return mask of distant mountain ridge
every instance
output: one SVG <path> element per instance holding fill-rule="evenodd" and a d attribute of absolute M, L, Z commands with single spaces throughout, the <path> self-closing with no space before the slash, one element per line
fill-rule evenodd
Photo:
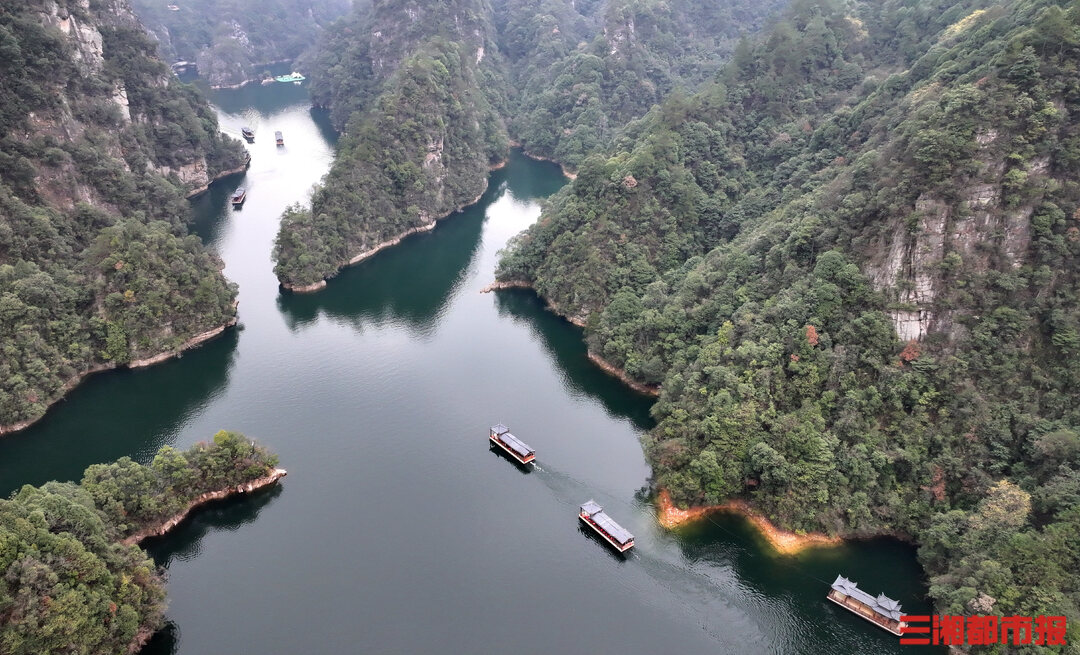
<path fill-rule="evenodd" d="M 260 78 L 267 65 L 276 62 L 291 62 L 313 44 L 321 30 L 334 20 L 347 13 L 351 4 L 349 0 L 192 0 L 161 1 L 157 0 L 132 0 L 134 8 L 143 23 L 158 41 L 160 54 L 170 62 L 183 61 L 196 62 L 201 77 L 214 86 L 233 86 Z"/>

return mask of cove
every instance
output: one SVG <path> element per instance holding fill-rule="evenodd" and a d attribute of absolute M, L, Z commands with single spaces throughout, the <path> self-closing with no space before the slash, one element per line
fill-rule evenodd
<path fill-rule="evenodd" d="M 240 285 L 239 328 L 171 362 L 136 371 L 108 372 L 89 378 L 35 427 L 0 440 L 0 493 L 51 479 L 76 479 L 87 465 L 128 455 L 144 462 L 163 443 L 185 447 L 222 429 L 241 430 L 277 452 L 290 476 L 278 487 L 204 508 L 170 534 L 147 543 L 153 555 L 169 571 L 170 625 L 144 649 L 144 655 L 222 653 L 497 653 L 501 652 L 762 653 L 919 652 L 825 600 L 828 585 L 838 572 L 900 599 L 909 613 L 926 613 L 925 582 L 910 547 L 887 539 L 777 557 L 742 518 L 722 515 L 669 532 L 658 527 L 647 490 L 650 471 L 637 440 L 650 426 L 650 399 L 634 393 L 588 361 L 580 330 L 553 314 L 527 289 L 479 293 L 492 280 L 498 249 L 538 217 L 541 202 L 565 183 L 557 166 L 514 154 L 506 167 L 494 172 L 482 201 L 358 265 L 345 269 L 318 294 L 281 294 L 269 256 L 279 214 L 291 202 L 304 201 L 333 158 L 334 136 L 321 113 L 309 109 L 305 87 L 277 84 L 211 92 L 224 130 L 237 136 L 243 124 L 256 128 L 250 170 L 220 182 L 193 203 L 198 217 L 193 229 L 223 257 L 226 275 Z M 577 504 L 593 497 L 638 539 L 633 555 L 621 560 L 578 525 Z M 526 473 L 487 446 L 487 426 L 502 420 L 538 451 L 538 467 Z M 243 210 L 229 208 L 227 195 L 239 184 L 250 190 Z M 273 131 L 283 130 L 287 147 L 274 147 Z"/>

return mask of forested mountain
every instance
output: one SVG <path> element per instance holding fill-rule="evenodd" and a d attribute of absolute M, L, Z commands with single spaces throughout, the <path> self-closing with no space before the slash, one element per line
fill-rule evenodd
<path fill-rule="evenodd" d="M 501 117 L 506 105 L 503 65 L 493 37 L 488 0 L 457 0 L 435 3 L 409 2 L 376 2 L 370 11 L 358 11 L 326 36 L 328 43 L 311 65 L 314 99 L 331 105 L 333 122 L 346 125 L 334 163 L 321 188 L 313 194 L 311 210 L 296 207 L 285 213 L 275 245 L 276 274 L 289 288 L 319 287 L 343 265 L 408 232 L 432 228 L 436 219 L 477 199 L 486 186 L 487 171 L 508 152 L 508 138 Z"/>
<path fill-rule="evenodd" d="M 131 0 L 139 18 L 158 40 L 160 55 L 170 61 L 196 61 L 201 76 L 212 85 L 229 86 L 260 78 L 269 63 L 294 60 L 314 43 L 322 29 L 349 10 L 350 0 L 176 0 L 172 3 L 161 0 Z"/>
<path fill-rule="evenodd" d="M 165 592 L 163 576 L 144 550 L 131 543 L 140 530 L 158 526 L 185 512 L 204 495 L 236 488 L 272 474 L 278 458 L 237 433 L 220 431 L 210 443 L 201 443 L 184 452 L 163 446 L 147 467 L 125 457 L 114 463 L 89 466 L 80 484 L 51 481 L 37 488 L 27 485 L 0 504 L 0 652 L 10 655 L 77 653 L 81 655 L 112 655 L 135 652 L 164 624 Z"/>
<path fill-rule="evenodd" d="M 221 136 L 212 110 L 193 89 L 177 83 L 124 0 L 91 3 L 39 1 L 0 4 L 0 432 L 23 426 L 41 416 L 49 405 L 89 370 L 130 363 L 178 348 L 193 337 L 233 321 L 235 289 L 219 272 L 220 264 L 187 232 L 184 223 L 190 212 L 184 197 L 227 170 L 242 170 L 247 155 L 239 143 Z"/>
<path fill-rule="evenodd" d="M 677 88 L 692 89 L 711 77 L 730 56 L 740 36 L 757 30 L 765 19 L 786 3 L 782 0 L 707 2 L 696 0 L 612 0 L 588 3 L 554 0 L 510 0 L 496 5 L 501 45 L 510 63 L 510 77 L 517 92 L 508 123 L 511 135 L 529 153 L 555 160 L 575 170 L 586 154 L 609 143 L 628 120 L 640 117 Z"/>
<path fill-rule="evenodd" d="M 500 263 L 499 279 L 528 282 L 564 314 L 584 322 L 590 348 L 642 383 L 661 385 L 655 427 L 644 441 L 658 484 L 682 503 L 715 503 L 741 495 L 783 527 L 848 535 L 896 534 L 914 537 L 931 578 L 931 594 L 940 613 L 1077 615 L 1080 598 L 1080 278 L 1076 264 L 1080 251 L 1080 2 L 1021 0 L 1001 5 L 977 0 L 853 2 L 798 0 L 765 36 L 740 47 L 715 82 L 691 97 L 676 95 L 627 129 L 610 150 L 585 160 L 575 182 L 560 192 Z"/>
<path fill-rule="evenodd" d="M 312 211 L 295 208 L 286 213 L 275 249 L 277 275 L 288 288 L 316 289 L 341 266 L 410 231 L 432 228 L 435 219 L 472 200 L 483 190 L 487 167 L 505 157 L 508 140 L 518 140 L 531 155 L 557 159 L 572 170 L 588 150 L 609 144 L 623 122 L 642 115 L 676 86 L 694 86 L 708 78 L 728 55 L 741 32 L 755 29 L 782 1 L 707 3 L 692 1 L 620 0 L 584 2 L 569 0 L 456 0 L 434 4 L 409 0 L 381 0 L 360 7 L 325 32 L 318 46 L 303 58 L 303 68 L 310 74 L 313 102 L 330 109 L 332 122 L 347 133 L 331 173 L 314 197 Z"/>

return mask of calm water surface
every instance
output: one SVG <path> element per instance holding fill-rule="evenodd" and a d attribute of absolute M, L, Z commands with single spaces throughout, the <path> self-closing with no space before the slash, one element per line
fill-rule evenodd
<path fill-rule="evenodd" d="M 910 548 L 891 541 L 862 542 L 786 558 L 773 554 L 743 519 L 722 516 L 672 533 L 659 529 L 644 490 L 650 474 L 638 441 L 650 426 L 649 403 L 587 363 L 579 330 L 553 315 L 529 292 L 478 293 L 491 280 L 499 248 L 538 217 L 542 200 L 565 183 L 555 166 L 514 156 L 508 168 L 495 172 L 481 202 L 398 247 L 345 271 L 315 295 L 282 295 L 271 270 L 270 252 L 280 212 L 291 203 L 304 201 L 332 160 L 334 135 L 323 115 L 309 108 L 305 87 L 279 84 L 212 93 L 224 131 L 238 136 L 242 124 L 256 129 L 251 168 L 195 201 L 196 231 L 224 258 L 226 275 L 240 285 L 240 328 L 181 358 L 146 370 L 104 373 L 87 381 L 34 428 L 0 441 L 0 493 L 51 479 L 78 479 L 86 465 L 128 455 L 145 462 L 160 445 L 187 446 L 225 427 L 256 437 L 279 453 L 290 474 L 281 487 L 206 509 L 149 549 L 169 573 L 170 623 L 143 655 L 231 653 L 784 653 L 913 652 L 889 635 L 826 602 L 827 583 L 842 571 L 869 590 L 899 597 L 908 611 L 926 611 L 924 580 Z M 577 526 L 576 505 L 593 497 L 637 537 L 637 548 L 623 560 Z M 538 467 L 526 472 L 487 447 L 486 427 L 501 420 L 538 451 Z M 229 208 L 228 195 L 239 184 L 250 189 L 242 211 Z M 283 130 L 286 147 L 274 147 L 273 131 Z"/>

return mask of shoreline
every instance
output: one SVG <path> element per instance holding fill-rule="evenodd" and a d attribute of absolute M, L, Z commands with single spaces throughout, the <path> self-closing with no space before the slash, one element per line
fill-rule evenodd
<path fill-rule="evenodd" d="M 479 202 L 487 191 L 489 187 L 489 181 L 486 176 L 483 181 L 483 187 L 479 195 L 469 202 L 463 203 L 421 225 L 410 228 L 390 239 L 379 243 L 341 263 L 331 277 L 336 276 L 342 269 L 356 264 L 373 256 L 383 250 L 397 245 L 407 238 L 415 234 L 434 230 L 440 220 L 443 220 Z M 279 280 L 279 286 L 293 293 L 311 293 L 321 290 L 327 286 L 329 278 L 325 278 L 317 282 L 305 285 L 295 285 Z M 505 159 L 500 162 L 488 166 L 489 172 L 503 168 L 508 164 L 509 159 Z"/>
<path fill-rule="evenodd" d="M 652 385 L 648 385 L 637 381 L 632 378 L 622 369 L 611 363 L 590 349 L 587 353 L 588 359 L 602 370 L 619 380 L 634 391 L 655 398 L 660 396 L 660 386 Z"/>
<path fill-rule="evenodd" d="M 658 520 L 661 526 L 669 530 L 688 522 L 699 520 L 712 513 L 724 512 L 737 514 L 747 519 L 759 532 L 774 550 L 783 555 L 792 555 L 797 554 L 809 548 L 838 546 L 845 542 L 843 538 L 819 533 L 798 534 L 778 527 L 744 500 L 734 499 L 719 505 L 690 507 L 685 510 L 675 507 L 667 490 L 661 490 L 656 499 L 658 514 Z"/>
<path fill-rule="evenodd" d="M 172 517 L 155 526 L 145 528 L 123 539 L 119 543 L 126 546 L 136 545 L 145 539 L 163 536 L 189 517 L 192 512 L 205 504 L 240 494 L 253 492 L 271 485 L 287 475 L 287 470 L 277 467 L 267 475 L 237 486 L 203 494 L 194 499 L 181 511 Z M 141 650 L 159 630 L 141 625 L 126 652 L 133 655 Z"/>
<path fill-rule="evenodd" d="M 518 280 L 502 281 L 496 280 L 480 290 L 480 293 L 487 293 L 502 289 L 531 289 L 545 304 L 545 308 L 563 319 L 580 328 L 584 328 L 586 324 L 586 317 L 568 315 L 547 298 L 540 294 L 530 282 Z"/>
<path fill-rule="evenodd" d="M 538 161 L 544 161 L 558 165 L 563 176 L 572 181 L 577 179 L 577 173 L 568 170 L 563 163 L 551 158 L 531 153 L 522 148 L 521 151 L 526 157 Z"/>
<path fill-rule="evenodd" d="M 572 181 L 577 178 L 577 173 L 568 170 L 564 164 L 552 158 L 534 154 L 529 152 L 523 148 L 519 141 L 510 140 L 509 145 L 513 148 L 520 150 L 522 154 L 531 159 L 538 161 L 543 161 L 553 163 L 559 166 L 563 176 Z"/>
<path fill-rule="evenodd" d="M 0 437 L 21 431 L 33 425 L 45 417 L 53 406 L 62 400 L 71 391 L 81 384 L 84 379 L 93 374 L 101 372 L 123 368 L 134 369 L 143 368 L 178 357 L 185 351 L 195 347 L 221 334 L 227 329 L 237 324 L 238 318 L 235 314 L 228 322 L 194 336 L 179 345 L 176 349 L 168 350 L 146 358 L 134 360 L 124 364 L 110 363 L 95 364 L 70 378 L 62 385 L 55 399 L 49 402 L 44 413 L 36 419 L 29 419 L 6 425 L 0 425 Z"/>
<path fill-rule="evenodd" d="M 243 164 L 236 168 L 219 172 L 204 185 L 190 191 L 185 195 L 185 199 L 189 200 L 199 196 L 208 191 L 211 185 L 217 181 L 226 177 L 244 172 L 249 168 L 251 159 L 250 153 L 248 153 Z"/>
<path fill-rule="evenodd" d="M 185 508 L 170 518 L 154 526 L 145 528 L 121 540 L 122 545 L 134 545 L 149 538 L 162 536 L 166 534 L 186 519 L 196 509 L 208 503 L 241 494 L 248 493 L 271 485 L 287 475 L 287 470 L 280 468 L 276 468 L 267 475 L 236 486 L 202 494 L 189 502 Z"/>

